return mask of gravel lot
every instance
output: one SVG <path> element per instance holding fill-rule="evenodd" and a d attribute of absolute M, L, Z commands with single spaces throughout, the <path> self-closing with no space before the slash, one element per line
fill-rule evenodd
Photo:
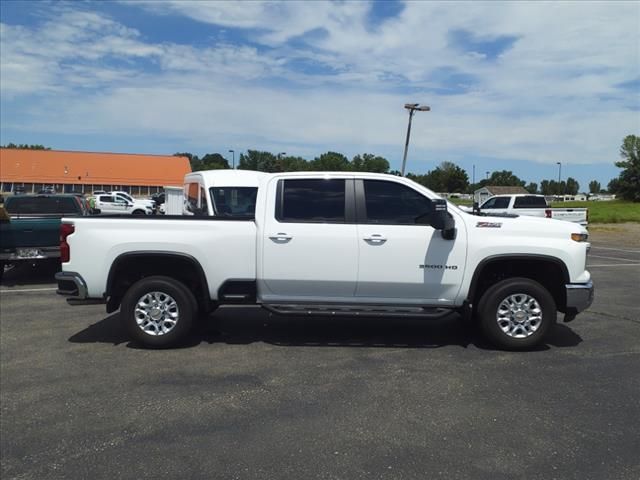
<path fill-rule="evenodd" d="M 260 309 L 222 309 L 179 350 L 157 351 L 138 349 L 120 335 L 116 315 L 106 316 L 103 306 L 70 307 L 54 293 L 50 277 L 56 266 L 7 272 L 0 294 L 0 334 L 1 474 L 3 479 L 79 478 L 398 479 L 640 479 L 640 311 L 637 300 L 640 277 L 640 249 L 596 242 L 589 260 L 597 289 L 595 305 L 570 324 L 558 323 L 546 346 L 528 353 L 508 353 L 493 350 L 451 318 L 429 323 L 412 321 L 296 319 L 271 317 Z"/>

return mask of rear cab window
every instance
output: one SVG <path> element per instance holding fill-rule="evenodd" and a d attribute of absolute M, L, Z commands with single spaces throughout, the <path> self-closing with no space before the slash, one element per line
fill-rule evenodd
<path fill-rule="evenodd" d="M 547 204 L 544 197 L 532 196 L 523 196 L 519 197 L 515 197 L 514 208 L 546 208 Z"/>
<path fill-rule="evenodd" d="M 215 216 L 238 217 L 254 216 L 258 187 L 210 187 L 210 194 Z"/>

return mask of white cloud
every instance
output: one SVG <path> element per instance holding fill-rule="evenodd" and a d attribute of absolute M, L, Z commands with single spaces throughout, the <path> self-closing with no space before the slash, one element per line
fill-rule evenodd
<path fill-rule="evenodd" d="M 181 139 L 186 144 L 242 144 L 251 149 L 277 145 L 294 154 L 341 146 L 355 151 L 400 148 L 407 122 L 402 106 L 406 101 L 424 101 L 434 110 L 415 119 L 411 149 L 455 156 L 467 152 L 488 157 L 554 163 L 559 159 L 573 163 L 610 163 L 623 136 L 640 130 L 639 114 L 628 106 L 638 105 L 638 92 L 622 92 L 614 85 L 640 77 L 640 60 L 637 26 L 640 9 L 639 3 L 459 3 L 410 2 L 399 15 L 374 28 L 367 23 L 368 3 L 285 2 L 141 2 L 142 11 L 166 15 L 183 15 L 195 20 L 224 27 L 243 28 L 262 48 L 228 40 L 195 46 L 171 42 L 151 43 L 135 30 L 97 13 L 70 9 L 54 10 L 51 18 L 40 27 L 2 25 L 1 86 L 3 101 L 19 102 L 21 98 L 39 98 L 38 107 L 21 108 L 30 118 L 29 128 L 51 132 L 105 132 L 122 135 L 161 135 Z M 510 36 L 517 38 L 512 47 L 492 61 L 483 52 L 463 51 L 451 43 L 450 32 L 461 29 L 484 41 Z M 440 90 L 460 81 L 447 78 L 446 71 L 462 73 L 475 80 L 459 95 L 443 95 Z M 3 128 L 25 125 L 3 115 Z M 321 73 L 299 67 L 298 61 L 312 62 Z M 327 33 L 304 36 L 319 29 Z"/>

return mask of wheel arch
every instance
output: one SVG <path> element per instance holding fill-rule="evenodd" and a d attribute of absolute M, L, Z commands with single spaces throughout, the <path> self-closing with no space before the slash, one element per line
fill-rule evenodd
<path fill-rule="evenodd" d="M 111 313 L 119 308 L 123 297 L 129 287 L 139 280 L 149 276 L 162 275 L 178 280 L 193 292 L 199 308 L 203 311 L 211 311 L 213 306 L 209 293 L 207 278 L 201 265 L 192 255 L 182 253 L 159 251 L 136 251 L 124 253 L 115 258 L 109 271 L 104 297 L 107 298 L 107 312 Z"/>
<path fill-rule="evenodd" d="M 478 264 L 472 276 L 467 301 L 475 307 L 486 290 L 493 284 L 501 280 L 513 277 L 519 277 L 528 278 L 539 283 L 549 291 L 553 297 L 559 311 L 564 312 L 566 305 L 566 293 L 564 285 L 570 283 L 569 271 L 565 263 L 560 259 L 552 256 L 533 254 L 499 254 L 487 257 Z"/>

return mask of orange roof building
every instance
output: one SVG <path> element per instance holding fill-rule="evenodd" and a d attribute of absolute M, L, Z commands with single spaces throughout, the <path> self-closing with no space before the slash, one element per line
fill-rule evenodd
<path fill-rule="evenodd" d="M 154 155 L 44 150 L 14 149 L 0 148 L 0 189 L 5 193 L 14 191 L 15 187 L 22 186 L 26 193 L 36 193 L 46 186 L 54 186 L 58 192 L 77 192 L 90 193 L 96 190 L 127 190 L 133 195 L 148 195 L 156 192 L 165 186 L 178 186 L 183 184 L 183 176 L 191 171 L 189 160 L 185 157 Z"/>

